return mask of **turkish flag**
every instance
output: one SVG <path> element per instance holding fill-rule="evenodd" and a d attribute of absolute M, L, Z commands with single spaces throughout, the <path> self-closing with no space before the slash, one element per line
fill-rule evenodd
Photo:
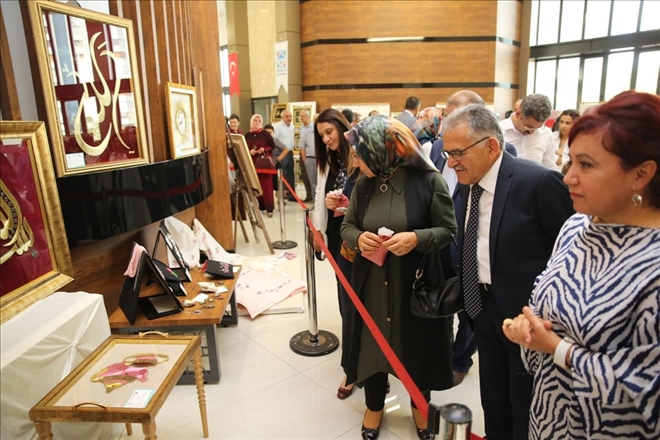
<path fill-rule="evenodd" d="M 235 93 L 240 97 L 240 83 L 238 69 L 238 52 L 233 52 L 228 55 L 229 70 L 230 90 L 230 96 Z"/>

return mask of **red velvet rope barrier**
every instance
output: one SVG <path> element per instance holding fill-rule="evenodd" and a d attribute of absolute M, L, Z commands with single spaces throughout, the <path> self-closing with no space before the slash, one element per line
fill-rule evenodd
<path fill-rule="evenodd" d="M 351 286 L 329 251 L 320 232 L 314 228 L 311 219 L 308 215 L 307 222 L 309 227 L 313 235 L 323 251 L 341 283 L 345 289 L 354 305 L 393 369 L 404 386 L 423 417 L 428 421 L 428 403 L 393 350 Z M 281 179 L 303 210 L 307 210 L 307 206 L 297 195 L 287 180 L 281 175 Z M 277 170 L 266 170 L 258 169 L 257 172 L 267 174 L 277 174 Z M 471 433 L 470 440 L 482 440 L 481 437 Z"/>

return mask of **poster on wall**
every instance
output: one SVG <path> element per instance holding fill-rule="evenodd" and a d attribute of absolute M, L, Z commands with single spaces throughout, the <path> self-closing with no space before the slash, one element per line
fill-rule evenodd
<path fill-rule="evenodd" d="M 283 41 L 275 43 L 275 56 L 276 84 L 276 93 L 278 93 L 281 86 L 288 94 L 288 41 Z"/>

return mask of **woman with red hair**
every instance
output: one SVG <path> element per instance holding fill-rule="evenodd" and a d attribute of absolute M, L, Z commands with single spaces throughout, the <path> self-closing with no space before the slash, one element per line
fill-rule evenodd
<path fill-rule="evenodd" d="M 620 94 L 577 120 L 569 135 L 571 167 L 564 178 L 577 213 L 566 222 L 559 235 L 546 269 L 538 278 L 528 307 L 523 308 L 523 315 L 503 321 L 503 331 L 509 339 L 523 347 L 523 358 L 530 373 L 534 374 L 534 389 L 530 417 L 529 439 L 584 438 L 660 438 L 660 172 L 660 96 L 629 91 Z"/>

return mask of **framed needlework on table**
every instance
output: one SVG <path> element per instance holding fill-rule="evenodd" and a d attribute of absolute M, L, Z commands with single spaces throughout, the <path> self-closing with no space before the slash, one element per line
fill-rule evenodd
<path fill-rule="evenodd" d="M 29 12 L 31 30 L 28 34 L 28 45 L 34 54 L 30 59 L 33 71 L 38 73 L 40 81 L 35 82 L 37 104 L 40 118 L 46 122 L 57 177 L 145 164 L 149 163 L 149 150 L 146 139 L 146 127 L 143 116 L 142 101 L 132 21 L 57 2 L 44 0 L 31 0 L 25 4 Z"/>
<path fill-rule="evenodd" d="M 72 266 L 45 127 L 43 122 L 20 122 L 0 121 L 0 269 L 3 275 L 0 279 L 0 323 L 3 323 L 37 301 L 46 297 L 72 281 Z"/>
<path fill-rule="evenodd" d="M 201 153 L 199 126 L 198 121 L 196 91 L 194 87 L 171 83 L 166 83 L 166 100 L 168 127 L 171 151 L 174 159 L 195 154 Z"/>

